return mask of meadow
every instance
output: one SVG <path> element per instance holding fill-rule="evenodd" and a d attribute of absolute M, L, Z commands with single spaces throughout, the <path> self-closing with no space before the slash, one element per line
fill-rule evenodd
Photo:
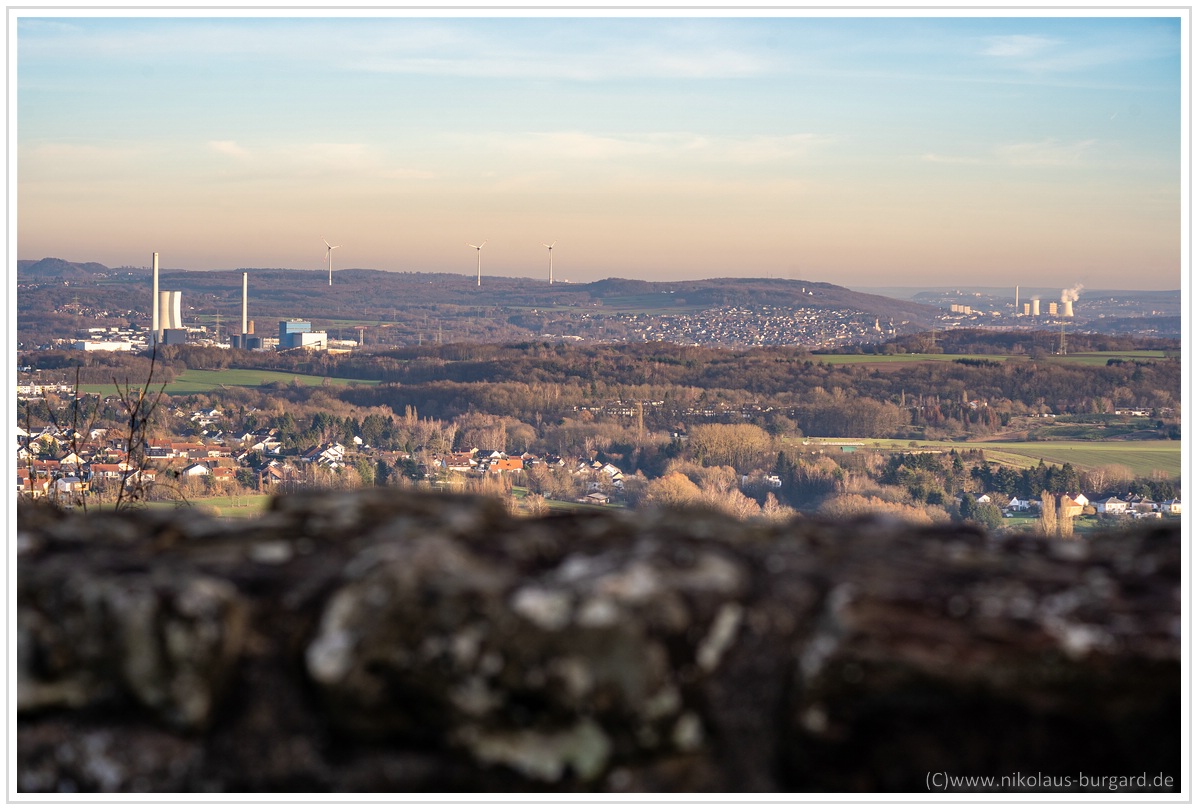
<path fill-rule="evenodd" d="M 828 452 L 836 452 L 840 446 L 855 446 L 861 449 L 877 449 L 895 452 L 917 452 L 921 450 L 951 451 L 982 450 L 989 461 L 1019 468 L 1034 467 L 1042 460 L 1047 464 L 1062 465 L 1067 462 L 1080 471 L 1116 464 L 1128 467 L 1135 476 L 1148 477 L 1160 470 L 1172 479 L 1181 475 L 1181 442 L 1172 440 L 1114 441 L 1100 442 L 1066 441 L 1002 442 L 994 441 L 972 441 L 966 442 L 887 439 L 847 439 L 813 438 L 803 440 L 790 440 L 791 445 L 806 442 L 805 449 L 823 449 Z"/>
<path fill-rule="evenodd" d="M 170 396 L 201 394 L 225 387 L 259 387 L 280 383 L 288 385 L 295 384 L 308 387 L 358 385 L 378 385 L 379 380 L 350 379 L 301 374 L 292 372 L 246 369 L 230 369 L 210 370 L 188 369 L 171 382 L 165 385 L 165 393 Z M 119 395 L 118 385 L 110 383 L 106 384 L 80 384 L 81 391 L 106 396 Z"/>

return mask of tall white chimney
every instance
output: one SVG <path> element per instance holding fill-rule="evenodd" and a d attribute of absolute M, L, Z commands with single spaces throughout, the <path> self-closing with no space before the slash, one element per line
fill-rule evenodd
<path fill-rule="evenodd" d="M 152 304 L 153 308 L 152 313 L 152 344 L 158 344 L 160 337 L 159 286 L 159 269 L 158 252 L 153 252 L 152 257 Z"/>
<path fill-rule="evenodd" d="M 241 318 L 241 333 L 243 336 L 247 334 L 248 318 L 248 273 L 243 271 L 242 307 Z"/>

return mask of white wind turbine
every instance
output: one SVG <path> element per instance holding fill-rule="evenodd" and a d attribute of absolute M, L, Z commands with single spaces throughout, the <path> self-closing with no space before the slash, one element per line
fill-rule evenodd
<path fill-rule="evenodd" d="M 485 240 L 477 246 L 469 243 L 465 243 L 470 247 L 476 249 L 478 256 L 478 278 L 477 285 L 481 287 L 481 250 L 488 240 Z"/>
<path fill-rule="evenodd" d="M 553 283 L 553 273 L 552 250 L 557 241 L 550 244 L 540 243 L 549 250 L 549 282 L 551 286 Z"/>
<path fill-rule="evenodd" d="M 326 256 L 328 264 L 329 279 L 328 280 L 329 286 L 332 286 L 332 251 L 337 248 L 341 247 L 341 245 L 333 246 L 328 243 L 327 239 L 323 240 L 327 247 Z"/>

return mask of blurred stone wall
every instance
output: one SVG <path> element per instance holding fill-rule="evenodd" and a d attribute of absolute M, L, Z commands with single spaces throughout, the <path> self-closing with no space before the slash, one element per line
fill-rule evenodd
<path fill-rule="evenodd" d="M 916 527 L 877 519 L 852 522 L 741 523 L 704 511 L 593 512 L 533 519 L 513 519 L 495 501 L 381 490 L 284 496 L 260 519 L 231 522 L 185 509 L 83 514 L 20 506 L 17 535 L 17 789 L 21 791 L 455 791 L 926 791 L 932 775 L 1049 777 L 1170 775 L 1175 790 L 1181 777 L 1180 532 L 1176 525 L 1138 526 L 1118 534 L 1060 541 L 1030 536 L 991 537 L 970 526 Z"/>

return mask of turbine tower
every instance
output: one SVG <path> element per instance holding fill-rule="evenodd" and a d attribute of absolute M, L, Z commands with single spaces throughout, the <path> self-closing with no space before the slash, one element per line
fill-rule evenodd
<path fill-rule="evenodd" d="M 465 243 L 470 247 L 476 249 L 478 257 L 478 276 L 477 285 L 481 287 L 481 250 L 488 240 L 485 240 L 477 246 L 469 243 Z"/>
<path fill-rule="evenodd" d="M 551 286 L 553 283 L 553 274 L 552 251 L 556 241 L 550 244 L 540 243 L 549 250 L 549 282 Z"/>
<path fill-rule="evenodd" d="M 329 286 L 332 286 L 332 251 L 337 248 L 341 247 L 341 245 L 333 246 L 328 243 L 326 238 L 324 242 L 327 248 L 326 254 L 328 265 L 328 270 L 329 274 L 328 281 Z"/>

